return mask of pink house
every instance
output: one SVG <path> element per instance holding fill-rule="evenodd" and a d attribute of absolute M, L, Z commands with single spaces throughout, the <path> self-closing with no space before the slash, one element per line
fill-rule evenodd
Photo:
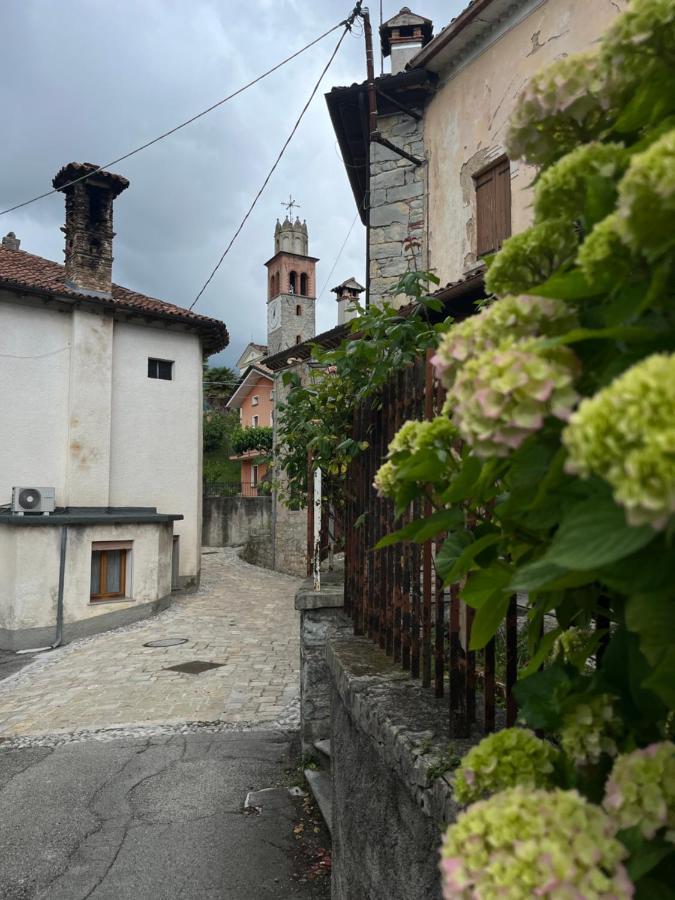
<path fill-rule="evenodd" d="M 249 365 L 244 372 L 237 388 L 227 404 L 227 409 L 239 409 L 241 428 L 273 427 L 273 394 L 274 383 L 272 373 L 261 364 Z M 242 495 L 257 496 L 258 488 L 268 470 L 268 466 L 264 459 L 268 454 L 268 450 L 252 449 L 230 457 L 241 461 L 241 475 Z"/>

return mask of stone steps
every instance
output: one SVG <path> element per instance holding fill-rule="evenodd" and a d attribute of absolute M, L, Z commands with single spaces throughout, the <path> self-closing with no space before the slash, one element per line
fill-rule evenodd
<path fill-rule="evenodd" d="M 329 739 L 319 740 L 314 742 L 314 747 L 318 754 L 319 762 L 322 768 L 330 769 L 331 749 L 331 743 Z"/>
<path fill-rule="evenodd" d="M 323 818 L 330 832 L 332 832 L 332 779 L 330 775 L 324 771 L 311 769 L 305 769 L 304 774 L 309 787 L 316 801 Z"/>

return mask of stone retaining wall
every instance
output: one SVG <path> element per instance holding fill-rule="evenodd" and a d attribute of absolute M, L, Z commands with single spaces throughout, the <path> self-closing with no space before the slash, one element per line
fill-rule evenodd
<path fill-rule="evenodd" d="M 255 565 L 271 568 L 273 560 L 272 521 L 272 496 L 246 497 L 225 497 L 216 496 L 203 498 L 203 529 L 202 542 L 204 546 L 221 547 L 242 547 L 242 558 Z"/>
<path fill-rule="evenodd" d="M 326 644 L 341 629 L 350 628 L 352 624 L 342 618 L 344 591 L 341 577 L 323 573 L 320 592 L 314 591 L 313 579 L 307 579 L 296 593 L 295 608 L 300 611 L 301 642 L 300 647 L 301 679 L 301 737 L 303 754 L 313 755 L 315 741 L 330 739 L 331 701 L 330 677 L 326 659 Z"/>
<path fill-rule="evenodd" d="M 367 639 L 342 634 L 327 644 L 327 665 L 330 673 L 332 701 L 331 750 L 333 782 L 333 900 L 393 900 L 434 900 L 441 897 L 438 863 L 438 851 L 443 830 L 457 814 L 449 774 L 443 774 L 449 751 L 447 700 L 436 700 L 431 692 L 423 689 Z M 472 741 L 453 741 L 451 752 L 460 756 L 468 750 Z"/>

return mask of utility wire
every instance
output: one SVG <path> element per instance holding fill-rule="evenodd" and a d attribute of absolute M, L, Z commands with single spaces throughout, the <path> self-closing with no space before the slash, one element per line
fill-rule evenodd
<path fill-rule="evenodd" d="M 188 310 L 192 310 L 210 283 L 223 262 L 252 212 L 265 189 L 297 130 L 319 87 L 330 66 L 335 58 L 346 35 L 350 30 L 356 11 L 346 20 L 340 24 L 344 26 L 344 30 L 337 43 L 328 61 L 324 67 L 310 95 L 284 144 L 266 177 L 239 225 L 212 271 L 190 306 Z"/>
<path fill-rule="evenodd" d="M 321 298 L 326 288 L 341 257 L 359 215 L 357 212 L 350 226 L 346 236 L 342 244 L 331 269 L 317 298 L 317 303 Z"/>
<path fill-rule="evenodd" d="M 24 207 L 32 203 L 62 191 L 66 188 L 86 179 L 99 172 L 127 159 L 173 134 L 211 112 L 242 93 L 299 56 L 333 32 L 345 24 L 345 22 L 340 22 L 282 61 L 278 63 L 248 83 L 187 120 L 123 155 L 97 168 L 93 171 L 67 182 L 59 188 L 50 190 L 4 210 L 0 211 L 0 216 Z"/>

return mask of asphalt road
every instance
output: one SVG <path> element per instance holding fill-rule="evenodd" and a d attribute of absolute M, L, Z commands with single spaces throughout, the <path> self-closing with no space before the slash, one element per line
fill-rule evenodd
<path fill-rule="evenodd" d="M 316 899 L 328 896 L 327 880 L 302 882 L 298 875 L 298 839 L 294 832 L 302 805 L 285 791 L 273 793 L 258 812 L 245 813 L 243 806 L 247 793 L 288 782 L 288 771 L 294 764 L 290 737 L 282 732 L 236 732 L 154 736 L 150 738 L 76 742 L 55 747 L 0 748 L 0 899 L 5 900 L 86 900 L 173 900 L 181 897 L 190 900 L 257 900 L 295 898 Z"/>

